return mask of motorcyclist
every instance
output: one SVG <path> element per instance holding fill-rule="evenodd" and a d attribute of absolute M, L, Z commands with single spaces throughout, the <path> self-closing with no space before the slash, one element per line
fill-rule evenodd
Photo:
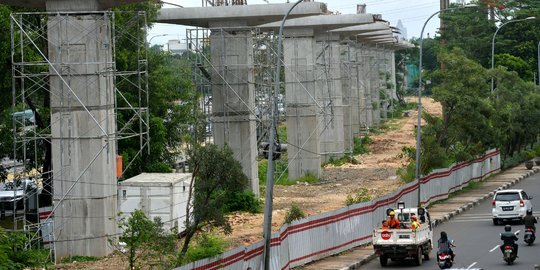
<path fill-rule="evenodd" d="M 504 244 L 500 246 L 501 251 L 504 256 L 504 247 L 508 245 L 509 245 L 513 246 L 514 254 L 517 258 L 518 250 L 518 244 L 517 246 L 516 242 L 518 239 L 516 235 L 512 232 L 511 231 L 511 226 L 509 225 L 505 225 L 505 232 L 501 233 L 501 240 L 502 240 Z"/>
<path fill-rule="evenodd" d="M 438 241 L 438 253 L 436 254 L 444 253 L 442 252 L 449 254 L 453 262 L 455 255 L 451 247 L 455 247 L 450 239 L 448 239 L 447 233 L 444 231 L 443 230 L 440 234 L 440 238 Z M 437 255 L 437 259 L 438 261 L 438 257 Z"/>
<path fill-rule="evenodd" d="M 532 211 L 533 210 L 527 210 L 526 216 L 524 217 L 523 222 L 524 220 L 525 229 L 532 228 L 532 229 L 534 233 L 536 229 L 535 224 L 537 221 L 536 217 L 533 216 Z"/>

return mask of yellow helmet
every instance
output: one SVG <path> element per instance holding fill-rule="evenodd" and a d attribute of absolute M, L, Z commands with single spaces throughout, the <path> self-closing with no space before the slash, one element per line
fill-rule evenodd
<path fill-rule="evenodd" d="M 395 214 L 395 212 L 394 211 L 390 211 L 389 215 L 392 216 L 396 215 Z"/>

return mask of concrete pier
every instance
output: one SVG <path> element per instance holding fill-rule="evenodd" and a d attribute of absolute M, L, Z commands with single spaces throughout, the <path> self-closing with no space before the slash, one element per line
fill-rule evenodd
<path fill-rule="evenodd" d="M 236 159 L 242 164 L 243 171 L 249 179 L 251 191 L 259 196 L 259 181 L 258 177 L 255 99 L 254 71 L 252 27 L 255 25 L 273 22 L 281 20 L 293 4 L 270 4 L 268 5 L 253 5 L 162 9 L 158 17 L 158 22 L 195 26 L 208 28 L 212 31 L 210 39 L 211 47 L 211 63 L 213 67 L 210 71 L 212 83 L 212 121 L 214 125 L 214 142 L 218 145 L 229 145 L 233 151 Z M 326 11 L 326 7 L 323 3 L 311 2 L 298 4 L 289 17 L 294 18 L 322 13 Z"/>
<path fill-rule="evenodd" d="M 343 102 L 340 46 L 341 38 L 339 34 L 326 32 L 315 36 L 317 48 L 316 54 L 316 77 L 317 101 L 323 108 L 320 119 L 320 140 L 321 162 L 324 163 L 328 162 L 332 159 L 338 159 L 344 156 L 344 111 Z"/>
<path fill-rule="evenodd" d="M 116 233 L 117 196 L 116 185 L 116 158 L 117 154 L 115 138 L 116 128 L 116 120 L 114 108 L 115 95 L 112 76 L 100 76 L 100 74 L 113 67 L 111 47 L 108 43 L 111 36 L 111 26 L 110 17 L 101 15 L 88 15 L 50 16 L 48 21 L 49 59 L 52 64 L 49 70 L 50 75 L 52 140 L 54 177 L 53 186 L 54 190 L 53 203 L 57 206 L 54 216 L 55 253 L 58 258 L 76 255 L 93 256 L 107 256 L 113 249 L 108 244 L 108 237 Z M 85 36 L 81 38 L 81 29 L 87 30 Z"/>
<path fill-rule="evenodd" d="M 289 166 L 289 178 L 296 179 L 304 176 L 309 173 L 319 178 L 321 170 L 321 163 L 329 160 L 333 156 L 340 158 L 345 150 L 344 110 L 342 102 L 341 77 L 340 36 L 327 32 L 333 29 L 365 24 L 374 23 L 373 14 L 348 14 L 346 15 L 325 15 L 286 20 L 285 27 L 284 53 L 283 57 L 285 66 L 286 112 Z M 257 26 L 263 30 L 278 29 L 278 22 Z"/>
<path fill-rule="evenodd" d="M 57 259 L 72 256 L 106 256 L 113 250 L 109 242 L 109 237 L 116 237 L 117 228 L 116 153 L 116 118 L 114 109 L 115 97 L 114 81 L 112 76 L 106 76 L 114 67 L 112 49 L 112 26 L 111 17 L 106 13 L 95 12 L 118 5 L 139 2 L 134 0 L 114 1 L 91 0 L 87 1 L 50 0 L 46 1 L 18 1 L 2 0 L 1 3 L 34 8 L 46 8 L 48 12 L 59 12 L 48 16 L 47 29 L 49 71 L 52 155 L 53 175 L 54 237 L 55 255 Z"/>

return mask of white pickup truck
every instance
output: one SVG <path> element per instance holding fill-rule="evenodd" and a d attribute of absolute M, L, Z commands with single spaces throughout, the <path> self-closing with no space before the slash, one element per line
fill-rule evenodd
<path fill-rule="evenodd" d="M 401 223 L 400 229 L 375 229 L 373 233 L 373 245 L 375 252 L 379 257 L 381 266 L 386 266 L 389 258 L 393 261 L 400 261 L 408 258 L 412 258 L 416 265 L 421 265 L 423 260 L 428 260 L 433 247 L 432 244 L 433 230 L 429 214 L 425 208 L 404 208 L 404 204 L 400 202 L 397 209 L 387 209 L 387 215 L 393 210 Z M 417 216 L 420 227 L 415 230 L 411 230 L 411 222 L 410 218 L 413 214 Z"/>

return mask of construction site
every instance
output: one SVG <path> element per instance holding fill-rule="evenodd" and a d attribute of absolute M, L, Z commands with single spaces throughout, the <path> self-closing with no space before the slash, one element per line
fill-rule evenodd
<path fill-rule="evenodd" d="M 0 3 L 47 9 L 39 13 L 16 13 L 11 15 L 11 33 L 13 76 L 13 118 L 14 158 L 9 161 L 13 183 L 25 183 L 19 188 L 11 187 L 14 203 L 2 205 L 2 216 L 13 219 L 13 229 L 32 232 L 31 244 L 48 247 L 57 259 L 74 256 L 107 256 L 115 250 L 109 242 L 120 234 L 117 219 L 123 200 L 130 196 L 117 180 L 131 164 L 124 164 L 117 150 L 123 139 L 138 138 L 139 154 L 149 149 L 149 97 L 153 93 L 148 84 L 146 13 L 121 14 L 124 19 L 119 24 L 110 8 L 139 1 L 49 1 L 28 2 L 4 1 Z M 340 177 L 321 166 L 353 153 L 354 138 L 368 134 L 393 115 L 396 97 L 396 51 L 413 47 L 400 37 L 399 30 L 384 20 L 384 14 L 370 14 L 360 7 L 358 14 L 333 14 L 324 3 L 306 1 L 297 6 L 288 16 L 282 38 L 277 35 L 281 21 L 293 4 L 247 5 L 246 1 L 217 0 L 195 7 L 161 9 L 156 22 L 188 26 L 186 40 L 195 88 L 202 94 L 200 105 L 208 124 L 206 142 L 230 146 L 249 180 L 250 190 L 261 198 L 257 162 L 269 145 L 283 145 L 287 152 L 287 165 L 276 170 L 277 182 L 286 170 L 290 180 L 310 174 L 322 180 L 334 179 L 333 184 L 339 185 Z M 116 47 L 129 45 L 137 51 L 137 58 L 126 64 L 117 65 Z M 286 130 L 286 137 L 270 141 L 271 122 L 277 117 Z M 50 108 L 50 112 L 38 112 L 29 100 L 37 100 Z M 41 207 L 42 198 L 49 197 L 53 206 Z M 281 58 L 277 52 L 280 37 L 283 43 Z M 233 218 L 233 223 L 244 224 L 243 217 Z M 278 213 L 286 203 L 276 201 Z M 395 181 L 395 171 L 385 176 Z M 284 71 L 276 76 L 276 65 Z M 49 120 L 41 119 L 41 115 L 47 113 Z"/>

